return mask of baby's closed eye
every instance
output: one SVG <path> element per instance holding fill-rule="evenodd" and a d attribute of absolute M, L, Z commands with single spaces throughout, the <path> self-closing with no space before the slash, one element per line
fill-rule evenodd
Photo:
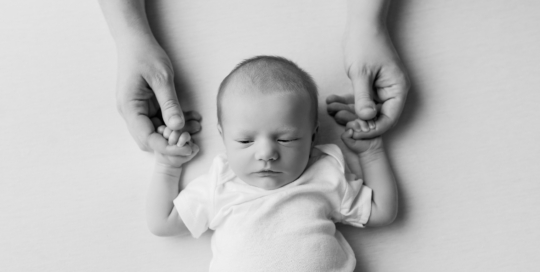
<path fill-rule="evenodd" d="M 286 143 L 293 142 L 298 140 L 298 138 L 294 138 L 292 139 L 278 139 L 278 142 Z"/>

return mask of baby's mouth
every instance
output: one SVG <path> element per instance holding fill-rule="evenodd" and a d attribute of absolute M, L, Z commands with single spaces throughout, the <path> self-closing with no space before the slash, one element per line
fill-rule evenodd
<path fill-rule="evenodd" d="M 254 172 L 255 174 L 268 175 L 279 174 L 280 172 L 275 171 L 268 169 L 262 169 L 264 170 L 259 170 L 261 171 Z"/>

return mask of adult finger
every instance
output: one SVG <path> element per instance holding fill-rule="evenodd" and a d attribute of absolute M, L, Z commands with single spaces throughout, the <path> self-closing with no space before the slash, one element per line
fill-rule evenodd
<path fill-rule="evenodd" d="M 354 95 L 352 94 L 347 94 L 342 96 L 333 94 L 329 96 L 328 96 L 326 100 L 326 103 L 329 104 L 335 103 L 348 104 L 354 104 L 355 100 L 354 99 Z"/>
<path fill-rule="evenodd" d="M 150 80 L 147 80 L 150 86 L 154 92 L 161 109 L 163 119 L 166 125 L 173 130 L 180 130 L 184 126 L 185 122 L 183 113 L 176 94 L 172 72 L 162 72 L 154 74 Z"/>
<path fill-rule="evenodd" d="M 396 123 L 399 116 L 401 112 L 403 105 L 404 99 L 396 97 L 389 99 L 383 103 L 378 116 L 374 124 L 374 128 L 366 132 L 364 131 L 354 131 L 352 138 L 359 140 L 360 139 L 369 139 L 374 138 L 380 136 L 390 129 Z"/>
<path fill-rule="evenodd" d="M 338 112 L 343 111 L 348 111 L 354 113 L 354 102 L 349 104 L 347 104 L 339 102 L 333 102 L 328 104 L 327 105 L 327 113 L 332 116 L 336 115 Z"/>
<path fill-rule="evenodd" d="M 332 116 L 337 123 L 344 126 L 348 122 L 358 118 L 356 117 L 354 106 L 354 97 L 351 93 L 343 96 L 336 95 L 332 95 L 328 96 L 326 100 L 327 106 L 327 113 Z"/>
<path fill-rule="evenodd" d="M 344 110 L 339 112 L 334 116 L 334 120 L 339 124 L 342 125 L 346 125 L 348 121 L 349 122 L 358 119 L 358 118 L 353 112 Z"/>
<path fill-rule="evenodd" d="M 382 106 L 380 111 L 380 115 L 376 121 L 375 125 L 378 130 L 378 135 L 382 134 L 388 130 L 396 124 L 403 109 L 406 97 L 402 96 L 397 96 L 387 100 L 382 103 Z"/>
<path fill-rule="evenodd" d="M 155 128 L 153 123 L 146 115 L 138 114 L 134 114 L 130 111 L 123 115 L 125 119 L 130 133 L 140 148 L 145 151 L 150 151 L 155 150 L 151 143 L 150 145 L 149 139 L 152 134 L 156 134 L 163 138 L 160 134 L 156 133 Z"/>
<path fill-rule="evenodd" d="M 202 117 L 198 112 L 194 111 L 187 111 L 189 112 L 184 112 L 185 124 L 183 129 L 181 130 L 187 132 L 191 134 L 195 134 L 199 132 L 202 128 L 200 122 L 202 119 Z"/>
<path fill-rule="evenodd" d="M 199 133 L 202 127 L 199 121 L 195 120 L 186 120 L 186 124 L 182 130 L 183 131 L 185 131 L 191 134 L 194 134 Z"/>
<path fill-rule="evenodd" d="M 184 117 L 186 121 L 189 120 L 195 120 L 199 121 L 203 118 L 202 117 L 197 111 L 188 111 L 184 113 Z"/>
<path fill-rule="evenodd" d="M 373 119 L 376 116 L 377 112 L 371 95 L 373 86 L 373 82 L 371 77 L 367 75 L 352 75 L 351 79 L 353 86 L 353 90 L 355 101 L 355 111 L 358 117 L 365 121 Z"/>

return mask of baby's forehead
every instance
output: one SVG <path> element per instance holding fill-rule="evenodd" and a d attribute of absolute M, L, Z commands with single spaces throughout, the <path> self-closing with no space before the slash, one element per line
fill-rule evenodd
<path fill-rule="evenodd" d="M 284 80 L 276 78 L 267 78 L 262 75 L 258 76 L 251 71 L 251 73 L 245 73 L 241 71 L 237 71 L 228 81 L 222 93 L 222 99 L 228 96 L 234 97 L 236 99 L 259 97 L 267 95 L 275 95 L 279 96 L 283 99 L 288 99 L 292 94 L 309 98 L 310 94 L 302 85 L 295 82 L 288 82 Z"/>
<path fill-rule="evenodd" d="M 257 112 L 261 114 L 259 111 L 263 110 L 264 106 L 268 106 L 272 105 L 271 107 L 282 111 L 285 104 L 290 105 L 292 104 L 294 108 L 305 108 L 305 104 L 309 102 L 309 96 L 306 94 L 295 92 L 266 91 L 262 91 L 255 89 L 245 90 L 237 89 L 238 90 L 228 92 L 222 99 L 221 104 L 221 114 L 226 114 L 231 111 L 240 112 L 243 114 L 250 114 L 250 112 Z M 301 111 L 296 113 L 296 115 L 310 115 L 309 111 Z M 260 106 L 254 106 L 256 105 L 262 105 Z"/>
<path fill-rule="evenodd" d="M 307 94 L 286 92 L 263 92 L 255 91 L 247 92 L 242 91 L 238 92 L 229 92 L 222 101 L 221 114 L 227 125 L 232 123 L 237 127 L 243 127 L 249 131 L 249 122 L 238 121 L 262 117 L 268 117 L 260 119 L 267 125 L 272 125 L 272 127 L 279 127 L 279 130 L 283 132 L 297 130 L 297 127 L 291 125 L 295 120 L 299 120 L 303 123 L 312 118 L 309 103 L 309 97 Z"/>
<path fill-rule="evenodd" d="M 230 86 L 231 88 L 225 92 L 222 99 L 227 100 L 244 101 L 248 101 L 254 99 L 264 99 L 270 97 L 270 96 L 277 100 L 287 101 L 294 97 L 300 97 L 304 99 L 308 99 L 310 95 L 306 92 L 294 90 L 285 90 L 278 88 L 262 88 L 258 86 L 248 84 L 242 84 Z"/>

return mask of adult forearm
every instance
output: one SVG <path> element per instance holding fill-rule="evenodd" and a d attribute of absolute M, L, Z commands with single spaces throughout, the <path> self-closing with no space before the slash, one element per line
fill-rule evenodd
<path fill-rule="evenodd" d="M 150 28 L 146 14 L 145 5 L 145 0 L 99 0 L 100 5 L 112 35 L 117 45 L 119 45 L 136 42 L 146 41 L 155 42 L 155 39 Z"/>
<path fill-rule="evenodd" d="M 372 29 L 376 30 L 386 27 L 386 17 L 388 10 L 390 0 L 347 0 L 347 27 L 349 31 L 362 31 L 368 29 Z"/>

